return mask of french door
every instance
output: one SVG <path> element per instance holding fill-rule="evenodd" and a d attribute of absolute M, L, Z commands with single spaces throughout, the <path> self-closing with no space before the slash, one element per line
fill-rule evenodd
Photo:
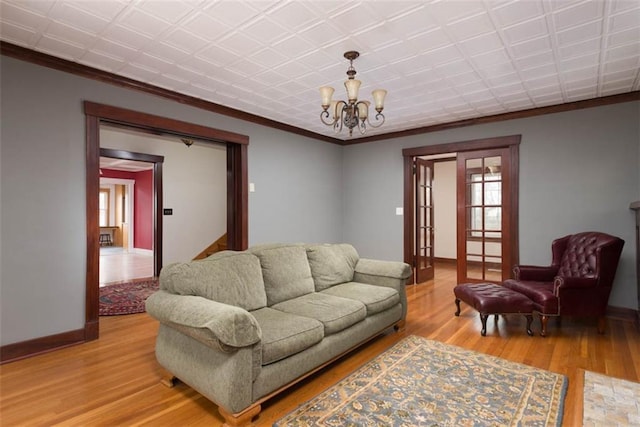
<path fill-rule="evenodd" d="M 490 150 L 463 152 L 457 155 L 457 249 L 458 283 L 475 282 L 500 282 L 509 277 L 512 264 L 511 232 L 512 228 L 511 197 L 512 183 L 509 156 L 509 148 L 499 148 Z"/>
<path fill-rule="evenodd" d="M 415 219 L 416 223 L 415 228 L 415 279 L 416 283 L 421 283 L 433 278 L 434 274 L 433 259 L 434 261 L 434 229 L 433 225 L 434 219 L 433 196 L 433 177 L 434 163 L 433 161 L 416 158 L 414 163 L 415 173 Z"/>
<path fill-rule="evenodd" d="M 431 188 L 425 194 L 431 193 L 434 186 L 432 166 L 428 181 L 426 167 L 418 167 L 416 160 L 428 156 L 457 157 L 457 167 L 455 189 L 457 195 L 455 219 L 451 218 L 456 224 L 456 236 L 451 236 L 456 242 L 456 261 L 458 268 L 458 283 L 485 281 L 501 281 L 511 276 L 511 267 L 518 263 L 518 198 L 519 154 L 520 134 L 402 149 L 404 172 L 404 261 L 414 267 L 413 283 L 422 283 L 423 275 L 433 274 L 434 241 L 433 234 L 434 205 L 424 197 L 423 209 L 419 209 L 418 194 L 418 173 L 424 172 L 424 188 Z M 419 218 L 421 212 L 425 212 L 424 219 Z M 423 264 L 419 266 L 418 254 Z M 425 224 L 421 230 L 419 224 Z"/>

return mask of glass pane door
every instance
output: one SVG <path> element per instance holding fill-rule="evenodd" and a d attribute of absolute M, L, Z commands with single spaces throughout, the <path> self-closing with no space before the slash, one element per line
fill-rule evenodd
<path fill-rule="evenodd" d="M 507 210 L 509 193 L 507 152 L 506 148 L 488 151 L 459 153 L 457 163 L 458 223 L 457 227 L 458 241 L 458 282 L 500 282 L 509 276 L 510 265 L 508 244 L 505 240 L 505 230 L 509 227 Z"/>
<path fill-rule="evenodd" d="M 433 161 L 416 158 L 415 163 L 415 205 L 416 209 L 415 218 L 415 241 L 416 245 L 415 250 L 415 268 L 416 282 L 419 283 L 432 279 L 434 274 L 433 260 L 434 254 L 434 248 L 433 241 L 434 237 L 433 220 Z"/>

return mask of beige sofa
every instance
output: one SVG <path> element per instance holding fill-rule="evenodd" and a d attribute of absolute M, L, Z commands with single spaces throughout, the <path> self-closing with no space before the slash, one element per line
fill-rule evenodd
<path fill-rule="evenodd" d="M 159 362 L 170 374 L 171 384 L 176 377 L 217 404 L 228 425 L 242 425 L 250 422 L 261 411 L 261 402 L 391 327 L 403 327 L 407 309 L 405 285 L 412 272 L 406 263 L 361 259 L 353 246 L 346 244 L 317 245 L 277 244 L 255 247 L 243 252 L 223 251 L 203 260 L 167 265 L 160 274 L 160 289 L 146 301 L 146 311 L 160 322 L 155 353 Z"/>

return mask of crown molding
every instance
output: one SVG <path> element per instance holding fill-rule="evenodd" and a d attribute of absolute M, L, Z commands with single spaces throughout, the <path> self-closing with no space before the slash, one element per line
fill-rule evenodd
<path fill-rule="evenodd" d="M 300 135 L 306 137 L 336 144 L 342 145 L 343 141 L 339 139 L 319 134 L 273 120 L 180 93 L 138 81 L 125 77 L 39 52 L 0 40 L 0 54 L 83 77 L 157 96 L 218 114 Z"/>
<path fill-rule="evenodd" d="M 636 91 L 614 95 L 512 112 L 469 119 L 405 130 L 344 140 L 320 134 L 246 112 L 152 85 L 39 52 L 0 40 L 0 54 L 83 77 L 150 94 L 215 113 L 260 125 L 273 128 L 305 137 L 344 146 L 398 138 L 475 125 L 556 113 L 640 100 L 640 91 Z"/>
<path fill-rule="evenodd" d="M 378 135 L 343 141 L 343 145 L 350 145 L 410 136 L 468 126 L 530 117 L 569 111 L 640 100 L 640 91 L 634 91 L 625 93 L 602 97 L 536 108 L 469 119 L 412 129 Z"/>

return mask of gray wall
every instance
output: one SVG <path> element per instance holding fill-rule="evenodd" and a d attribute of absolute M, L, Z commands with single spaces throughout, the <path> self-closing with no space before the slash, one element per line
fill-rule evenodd
<path fill-rule="evenodd" d="M 122 107 L 249 135 L 249 179 L 256 184 L 256 191 L 249 196 L 249 244 L 273 241 L 310 241 L 337 242 L 342 240 L 342 147 L 244 122 L 148 95 L 86 79 L 2 56 L 0 62 L 0 90 L 2 113 L 0 158 L 0 341 L 2 345 L 83 328 L 85 312 L 86 233 L 85 212 L 85 123 L 82 102 L 86 100 Z"/>
<path fill-rule="evenodd" d="M 402 217 L 395 215 L 395 207 L 402 206 L 402 148 L 512 134 L 522 134 L 520 204 L 521 261 L 528 263 L 548 263 L 551 239 L 575 231 L 595 229 L 618 235 L 627 241 L 610 304 L 635 309 L 634 224 L 629 202 L 640 197 L 638 102 L 471 127 L 387 141 L 342 147 L 255 125 L 147 95 L 4 57 L 0 61 L 0 99 L 2 110 L 0 137 L 0 344 L 4 345 L 84 327 L 86 254 L 85 207 L 85 134 L 82 101 L 89 100 L 249 135 L 249 181 L 255 183 L 256 192 L 249 195 L 249 244 L 277 241 L 333 242 L 344 241 L 354 244 L 362 256 L 394 260 L 402 259 Z"/>
<path fill-rule="evenodd" d="M 394 260 L 403 260 L 403 235 L 401 218 L 394 215 L 394 208 L 402 205 L 403 175 L 402 148 L 463 141 L 488 137 L 521 134 L 520 157 L 520 261 L 524 264 L 548 264 L 550 260 L 550 243 L 555 238 L 579 231 L 596 230 L 622 237 L 626 242 L 609 305 L 637 309 L 636 296 L 634 218 L 628 203 L 638 198 L 639 188 L 638 178 L 640 141 L 639 119 L 640 101 L 468 127 L 397 139 L 345 147 L 344 160 L 345 196 L 344 239 L 358 247 L 362 256 Z M 394 119 L 390 111 L 387 120 Z"/>

